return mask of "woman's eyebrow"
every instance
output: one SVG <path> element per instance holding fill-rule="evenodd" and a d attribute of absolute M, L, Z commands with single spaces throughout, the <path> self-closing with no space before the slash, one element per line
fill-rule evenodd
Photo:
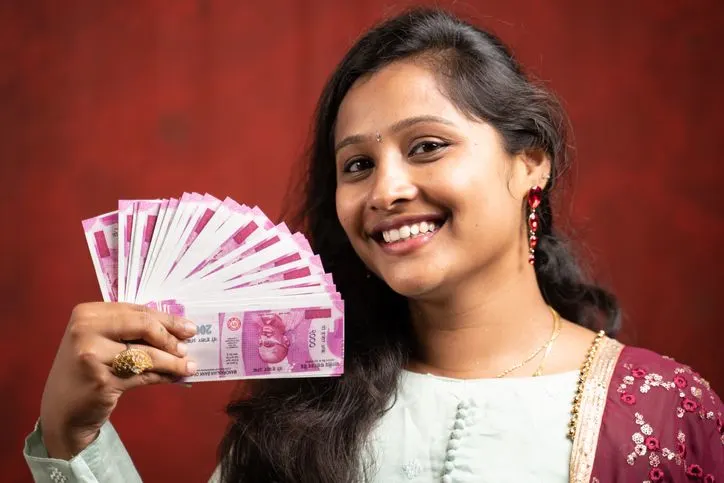
<path fill-rule="evenodd" d="M 394 133 L 420 123 L 438 123 L 453 126 L 453 122 L 443 117 L 431 115 L 422 115 L 408 118 L 398 121 L 390 126 L 389 131 Z M 341 149 L 349 145 L 362 143 L 370 140 L 374 138 L 374 134 L 369 134 L 365 135 L 361 134 L 357 134 L 343 138 L 335 147 L 335 154 Z"/>
<path fill-rule="evenodd" d="M 422 116 L 418 116 L 404 119 L 393 124 L 389 129 L 390 132 L 395 133 L 399 131 L 410 127 L 416 124 L 423 123 L 438 123 L 452 126 L 456 125 L 453 122 L 445 118 L 439 116 L 429 115 Z"/>

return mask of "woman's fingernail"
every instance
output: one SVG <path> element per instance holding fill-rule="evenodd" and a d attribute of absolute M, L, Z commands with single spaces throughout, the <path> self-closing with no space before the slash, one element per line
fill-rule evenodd
<path fill-rule="evenodd" d="M 191 388 L 192 386 L 192 384 L 190 384 L 186 383 L 188 384 L 183 384 L 183 387 L 187 388 Z"/>
<path fill-rule="evenodd" d="M 177 350 L 178 354 L 182 356 L 186 355 L 187 351 L 187 344 L 181 342 L 177 344 Z"/>
<path fill-rule="evenodd" d="M 193 361 L 188 361 L 186 366 L 187 370 L 187 373 L 192 374 L 193 374 L 196 372 L 197 368 L 197 364 Z"/>
<path fill-rule="evenodd" d="M 196 325 L 191 322 L 187 322 L 189 321 L 185 322 L 184 327 L 186 331 L 195 334 L 197 329 L 196 330 Z"/>

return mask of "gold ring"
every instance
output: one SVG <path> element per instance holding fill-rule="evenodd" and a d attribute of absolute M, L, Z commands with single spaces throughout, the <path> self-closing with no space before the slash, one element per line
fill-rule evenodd
<path fill-rule="evenodd" d="M 126 378 L 143 373 L 147 370 L 152 369 L 153 365 L 150 356 L 143 350 L 131 348 L 126 343 L 127 349 L 121 352 L 114 357 L 112 364 L 113 372 L 119 377 Z"/>

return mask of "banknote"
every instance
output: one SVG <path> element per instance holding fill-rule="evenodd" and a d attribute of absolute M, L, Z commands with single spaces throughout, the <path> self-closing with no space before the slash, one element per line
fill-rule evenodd
<path fill-rule="evenodd" d="M 242 274 L 224 282 L 224 289 L 234 289 L 283 281 L 296 280 L 316 275 L 323 275 L 324 271 L 321 259 L 317 256 L 313 256 L 306 258 L 302 258 L 300 254 L 296 254 L 298 259 L 278 265 L 267 266 L 262 270 L 255 270 L 247 274 Z M 294 256 L 285 256 L 286 261 Z"/>
<path fill-rule="evenodd" d="M 255 240 L 258 238 L 249 239 L 255 233 L 267 232 L 275 226 L 258 207 L 255 207 L 246 212 L 242 212 L 241 216 L 234 218 L 226 223 L 221 237 L 225 237 L 229 227 L 234 230 L 218 247 L 211 255 L 202 261 L 190 274 L 191 276 L 198 274 L 196 278 L 204 276 L 203 270 L 214 271 L 218 261 L 222 260 L 228 255 L 233 254 L 243 247 L 247 246 L 251 240 Z"/>
<path fill-rule="evenodd" d="M 130 302 L 135 302 L 139 285 L 140 285 L 141 277 L 148 255 L 149 249 L 159 212 L 166 202 L 159 200 L 143 200 L 135 203 L 133 228 L 131 238 L 130 256 L 126 286 L 126 300 Z"/>
<path fill-rule="evenodd" d="M 250 241 L 243 244 L 225 258 L 217 262 L 214 269 L 188 285 L 181 290 L 197 290 L 200 283 L 204 284 L 206 290 L 216 291 L 231 288 L 252 279 L 262 279 L 264 275 L 257 275 L 262 271 L 268 275 L 294 268 L 299 268 L 309 263 L 314 268 L 313 260 L 310 260 L 313 254 L 308 249 L 308 244 L 300 242 L 301 234 L 291 234 L 283 223 L 270 230 L 268 236 L 256 244 Z M 281 267 L 280 260 L 292 265 L 285 267 Z"/>
<path fill-rule="evenodd" d="M 151 296 L 146 296 L 151 277 L 156 273 L 156 265 L 159 258 L 161 247 L 165 239 L 172 219 L 179 205 L 179 200 L 175 198 L 170 198 L 166 204 L 160 210 L 150 245 L 146 265 L 141 276 L 141 281 L 137 292 L 136 301 L 144 303 L 152 300 Z"/>
<path fill-rule="evenodd" d="M 188 355 L 198 363 L 198 370 L 195 375 L 184 379 L 189 383 L 214 380 L 250 378 L 340 376 L 343 372 L 344 329 L 343 318 L 343 302 L 339 301 L 332 306 L 237 310 L 220 312 L 198 307 L 168 306 L 167 310 L 193 320 L 197 326 L 197 334 L 188 341 Z"/>
<path fill-rule="evenodd" d="M 305 254 L 312 254 L 302 234 L 292 234 L 283 222 L 273 228 L 259 233 L 257 237 L 248 239 L 234 251 L 210 267 L 208 271 L 199 275 L 206 281 L 213 280 L 225 281 L 236 277 L 235 272 L 251 273 L 282 264 L 285 261 L 289 262 L 294 261 L 295 254 L 298 258 Z M 257 257 L 255 263 L 260 264 L 256 267 L 250 267 L 248 263 L 242 266 L 240 262 L 263 252 L 263 258 Z"/>
<path fill-rule="evenodd" d="M 192 273 L 196 273 L 209 263 L 213 255 L 219 249 L 219 240 L 228 236 L 235 232 L 241 227 L 249 223 L 252 209 L 245 205 L 241 205 L 227 197 L 217 208 L 207 207 L 207 212 L 213 209 L 213 214 L 198 233 L 188 248 L 166 279 L 166 283 L 173 286 L 190 277 Z"/>
<path fill-rule="evenodd" d="M 154 266 L 144 288 L 148 293 L 148 297 L 154 298 L 161 297 L 161 286 L 169 271 L 183 242 L 183 234 L 191 230 L 191 224 L 203 197 L 198 193 L 184 193 L 179 200 L 172 213 L 164 227 L 163 238 L 160 242 L 154 260 Z"/>
<path fill-rule="evenodd" d="M 307 259 L 313 259 L 308 263 L 313 263 L 322 273 L 324 272 L 322 264 L 318 257 L 314 258 L 314 254 L 303 236 L 299 233 L 292 235 L 299 249 L 300 250 L 282 254 L 277 253 L 278 257 L 272 260 L 246 272 L 246 276 L 250 276 L 262 272 L 266 272 L 283 266 L 283 270 L 295 270 L 294 265 L 289 265 L 298 262 L 307 261 Z M 244 252 L 239 259 L 261 251 L 265 248 L 279 241 L 279 236 L 273 236 L 275 240 L 266 240 Z M 242 286 L 256 285 L 265 281 L 272 281 L 271 279 L 263 278 L 258 282 L 254 283 L 245 282 L 241 285 L 236 285 L 231 288 L 235 288 Z M 239 279 L 241 276 L 236 276 L 227 280 L 232 282 Z M 271 241 L 274 243 L 266 243 Z"/>
<path fill-rule="evenodd" d="M 202 232 L 218 209 L 222 202 L 207 193 L 202 199 L 196 213 L 192 217 L 186 231 L 182 235 L 183 242 L 165 280 L 169 280 L 170 275 L 187 253 L 190 247 Z"/>
<path fill-rule="evenodd" d="M 199 371 L 185 382 L 256 378 L 329 377 L 342 375 L 344 368 L 344 303 L 336 288 L 332 275 L 325 272 L 321 258 L 315 254 L 305 236 L 291 231 L 284 223 L 274 224 L 259 207 L 241 204 L 228 197 L 220 199 L 208 194 L 189 192 L 178 197 L 149 200 L 119 200 L 118 210 L 83 221 L 83 228 L 103 300 L 132 302 L 187 317 L 198 326 L 197 334 L 189 341 L 189 356 L 198 362 Z"/>
<path fill-rule="evenodd" d="M 119 235 L 118 248 L 118 301 L 127 301 L 125 294 L 128 271 L 128 261 L 130 257 L 130 252 L 132 233 L 134 218 L 134 201 L 126 200 L 119 200 L 118 205 L 118 231 Z"/>
<path fill-rule="evenodd" d="M 252 209 L 244 205 L 240 205 L 232 208 L 233 212 L 221 226 L 215 231 L 213 239 L 204 240 L 206 249 L 201 251 L 202 258 L 196 253 L 197 258 L 196 265 L 189 270 L 186 270 L 182 278 L 186 280 L 200 277 L 203 270 L 224 256 L 236 246 L 240 245 L 253 233 L 259 228 L 252 213 Z"/>
<path fill-rule="evenodd" d="M 114 211 L 94 218 L 86 219 L 82 223 L 94 267 L 104 301 L 118 301 L 118 212 Z"/>

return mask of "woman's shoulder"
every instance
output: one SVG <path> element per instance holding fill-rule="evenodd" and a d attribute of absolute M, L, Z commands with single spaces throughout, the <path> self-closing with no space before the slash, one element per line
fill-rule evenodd
<path fill-rule="evenodd" d="M 624 345 L 619 358 L 619 365 L 626 364 L 635 364 L 642 366 L 650 367 L 653 372 L 659 371 L 664 372 L 670 371 L 685 372 L 691 373 L 695 372 L 691 367 L 686 364 L 676 360 L 669 356 L 661 354 L 645 348 L 629 345 Z"/>
<path fill-rule="evenodd" d="M 651 473 L 652 478 L 659 475 L 658 470 L 665 471 L 671 476 L 678 473 L 682 476 L 694 477 L 702 471 L 701 477 L 716 473 L 724 464 L 723 406 L 721 400 L 707 380 L 689 366 L 671 358 L 643 348 L 622 345 L 610 381 L 606 405 L 601 426 L 600 453 L 613 458 L 622 458 L 629 465 Z"/>
<path fill-rule="evenodd" d="M 675 414 L 680 418 L 685 413 L 696 413 L 700 415 L 702 410 L 709 409 L 715 413 L 722 410 L 722 403 L 708 381 L 693 368 L 672 358 L 644 348 L 623 345 L 615 367 L 611 383 L 622 402 L 627 405 L 635 405 L 637 401 L 652 399 L 657 405 L 667 400 L 676 404 Z M 703 417 L 707 419 L 717 419 L 705 410 Z"/>
<path fill-rule="evenodd" d="M 711 421 L 721 432 L 722 424 L 722 402 L 707 380 L 690 366 L 679 362 L 670 357 L 662 355 L 647 349 L 630 346 L 623 346 L 614 369 L 609 393 L 616 395 L 612 399 L 618 399 L 622 408 L 655 408 L 661 417 L 673 416 L 679 420 L 690 414 L 698 419 Z"/>

